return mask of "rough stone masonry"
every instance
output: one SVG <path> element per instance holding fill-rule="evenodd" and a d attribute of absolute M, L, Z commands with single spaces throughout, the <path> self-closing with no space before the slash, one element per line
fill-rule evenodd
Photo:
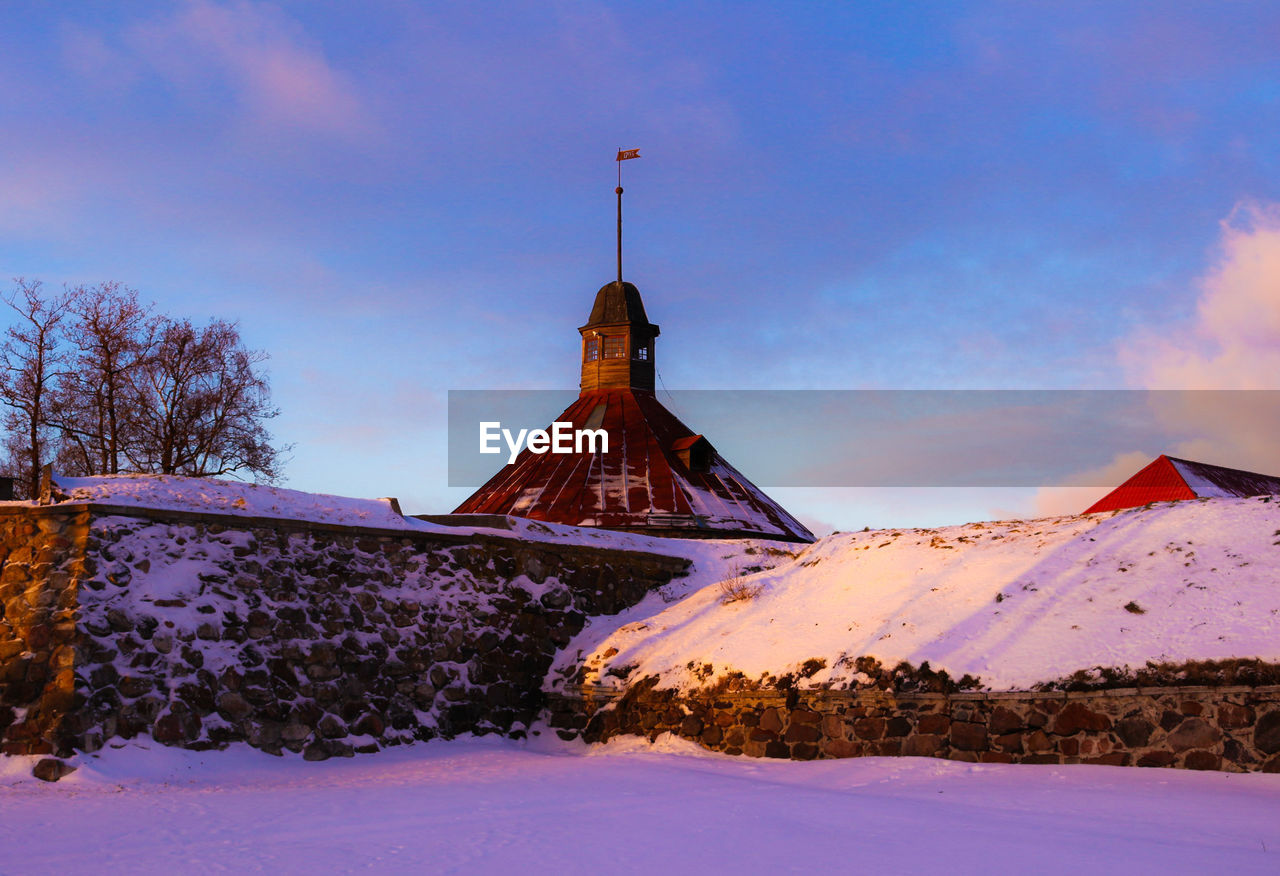
<path fill-rule="evenodd" d="M 1174 687 L 1071 692 L 1007 692 L 901 693 L 879 690 L 726 690 L 706 693 L 657 690 L 652 677 L 641 680 L 624 693 L 584 690 L 556 695 L 550 701 L 550 723 L 563 738 L 599 742 L 623 733 L 654 737 L 667 731 L 727 754 L 796 759 L 868 756 L 928 756 L 968 762 L 999 763 L 1125 765 L 1235 771 L 1280 772 L 1280 687 Z"/>
<path fill-rule="evenodd" d="M 581 629 L 588 615 L 614 613 L 687 570 L 687 560 L 638 552 L 533 542 L 495 536 L 366 529 L 299 522 L 84 504 L 0 509 L 0 752 L 18 754 L 91 752 L 113 738 L 149 734 L 166 745 L 208 749 L 241 740 L 268 752 L 294 751 L 314 760 L 465 731 L 521 734 L 544 705 L 541 685 L 555 651 Z"/>

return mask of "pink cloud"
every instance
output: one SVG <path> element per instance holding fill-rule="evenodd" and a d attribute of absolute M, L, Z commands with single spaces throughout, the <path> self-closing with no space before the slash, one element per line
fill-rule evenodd
<path fill-rule="evenodd" d="M 1274 437 L 1280 434 L 1280 404 L 1270 404 L 1268 395 L 1234 393 L 1230 390 L 1280 390 L 1280 205 L 1239 204 L 1222 223 L 1217 257 L 1198 283 L 1199 294 L 1193 316 L 1158 329 L 1147 326 L 1121 341 L 1117 356 L 1130 385 L 1152 390 L 1201 390 L 1194 393 L 1152 393 L 1145 396 L 1151 408 L 1147 414 L 1173 434 L 1193 436 L 1164 447 L 1118 454 L 1108 464 L 1070 478 L 1071 483 L 1038 490 L 1032 501 L 1037 516 L 1078 513 L 1108 491 L 1082 484 L 1121 483 L 1142 468 L 1158 453 L 1268 473 L 1280 473 L 1280 450 Z"/>
<path fill-rule="evenodd" d="M 1246 204 L 1238 205 L 1222 224 L 1219 260 L 1200 282 L 1201 291 L 1193 320 L 1160 332 L 1143 331 L 1126 340 L 1120 349 L 1119 360 L 1132 384 L 1154 389 L 1280 389 L 1280 205 Z"/>
<path fill-rule="evenodd" d="M 1201 292 L 1192 321 L 1161 333 L 1141 332 L 1122 348 L 1121 362 L 1132 383 L 1155 389 L 1239 390 L 1280 390 L 1280 205 L 1239 204 L 1222 224 L 1219 258 L 1200 283 Z M 1184 395 L 1156 396 L 1156 414 L 1163 422 L 1191 425 L 1199 435 L 1167 451 L 1179 456 L 1270 473 L 1280 472 L 1280 450 L 1274 437 L 1280 433 L 1280 411 L 1263 396 L 1260 404 L 1242 405 L 1232 393 L 1200 393 L 1194 399 Z"/>
<path fill-rule="evenodd" d="M 181 90 L 207 86 L 211 80 L 228 87 L 254 127 L 356 135 L 368 133 L 374 122 L 351 79 L 333 67 L 318 47 L 312 44 L 300 27 L 273 7 L 247 2 L 220 4 L 203 0 L 193 0 L 170 18 L 134 26 L 126 40 L 162 76 Z"/>

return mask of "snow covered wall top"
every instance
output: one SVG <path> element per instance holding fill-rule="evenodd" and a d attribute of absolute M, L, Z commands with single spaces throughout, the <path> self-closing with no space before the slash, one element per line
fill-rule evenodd
<path fill-rule="evenodd" d="M 216 479 L 149 474 L 123 474 L 88 477 L 54 476 L 55 500 L 69 502 L 87 502 L 157 509 L 298 520 L 341 525 L 399 529 L 438 529 L 433 525 L 403 517 L 388 499 L 359 499 Z"/>

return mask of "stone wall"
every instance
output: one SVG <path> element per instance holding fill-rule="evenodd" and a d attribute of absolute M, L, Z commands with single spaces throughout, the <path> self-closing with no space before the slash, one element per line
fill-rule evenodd
<path fill-rule="evenodd" d="M 57 754 L 96 749 L 112 738 L 148 734 L 166 744 L 202 749 L 242 740 L 269 752 L 295 751 L 317 759 L 408 741 L 471 731 L 520 734 L 545 703 L 540 688 L 555 652 L 583 627 L 587 615 L 614 613 L 685 571 L 687 560 L 650 554 L 464 534 L 363 529 L 254 518 L 93 506 L 7 507 L 0 514 L 0 752 Z"/>
<path fill-rule="evenodd" d="M 50 740 L 62 735 L 62 724 L 79 703 L 76 665 L 81 636 L 78 626 L 78 584 L 85 576 L 90 513 L 85 509 L 54 513 L 32 508 L 29 512 L 0 514 L 0 753 L 32 753 L 50 751 Z"/>
<path fill-rule="evenodd" d="M 621 733 L 655 737 L 667 731 L 728 754 L 798 759 L 870 756 L 928 756 L 968 762 L 1058 764 L 1088 763 L 1240 771 L 1280 772 L 1280 687 L 1166 688 L 1046 693 L 896 694 L 884 691 L 744 691 L 686 696 L 656 689 L 642 681 L 621 696 L 601 690 L 551 696 L 548 717 L 562 738 L 601 742 Z"/>

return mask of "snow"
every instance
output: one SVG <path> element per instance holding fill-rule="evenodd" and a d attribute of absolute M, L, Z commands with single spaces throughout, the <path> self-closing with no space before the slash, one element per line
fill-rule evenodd
<path fill-rule="evenodd" d="M 1182 460 L 1170 459 L 1169 461 L 1190 489 L 1197 497 L 1206 498 L 1219 498 L 1232 497 L 1238 495 L 1218 484 L 1200 475 Z"/>
<path fill-rule="evenodd" d="M 156 509 L 302 520 L 323 523 L 380 528 L 437 528 L 420 521 L 405 518 L 395 511 L 389 499 L 360 499 L 304 492 L 276 487 L 209 478 L 198 478 L 167 475 L 130 474 L 87 477 L 55 476 L 55 485 L 67 502 L 90 502 Z"/>
<path fill-rule="evenodd" d="M 690 665 L 714 664 L 711 679 L 736 670 L 753 679 L 792 672 L 812 657 L 827 664 L 801 686 L 844 685 L 859 678 L 852 664 L 857 656 L 873 656 L 889 668 L 903 660 L 947 671 L 956 680 L 969 673 L 991 690 L 1023 690 L 1083 669 L 1238 657 L 1280 661 L 1280 501 L 1234 498 L 1171 503 L 1110 514 L 831 535 L 772 569 L 744 577 L 745 585 L 761 588 L 757 598 L 725 604 L 714 573 L 695 578 L 673 605 L 647 602 L 602 624 L 592 624 L 569 645 L 560 664 L 564 676 L 569 661 L 585 660 L 588 683 L 620 687 L 628 682 L 607 670 L 631 667 L 627 680 L 659 675 L 662 687 L 689 689 L 704 685 Z"/>
<path fill-rule="evenodd" d="M 398 513 L 388 498 L 366 499 L 305 492 L 277 487 L 218 479 L 146 474 L 124 474 L 87 477 L 55 476 L 59 503 L 95 503 L 117 506 L 291 520 L 338 525 L 463 535 L 479 535 L 588 546 L 619 550 L 638 550 L 674 556 L 698 557 L 708 552 L 682 539 L 661 538 L 587 527 L 568 526 L 518 518 L 508 518 L 506 527 L 449 525 L 431 522 Z"/>
<path fill-rule="evenodd" d="M 971 765 L 924 758 L 868 758 L 800 763 L 712 755 L 680 740 L 619 740 L 600 747 L 547 741 L 545 735 L 527 743 L 485 737 L 415 745 L 351 759 L 312 763 L 262 754 L 244 747 L 201 753 L 135 745 L 76 758 L 79 770 L 54 785 L 30 779 L 31 758 L 0 759 L 0 871 L 29 874 L 221 872 L 311 873 L 352 871 L 465 873 L 722 872 L 747 874 L 805 871 L 923 873 L 1275 873 L 1280 865 L 1280 776 L 1084 766 Z"/>

